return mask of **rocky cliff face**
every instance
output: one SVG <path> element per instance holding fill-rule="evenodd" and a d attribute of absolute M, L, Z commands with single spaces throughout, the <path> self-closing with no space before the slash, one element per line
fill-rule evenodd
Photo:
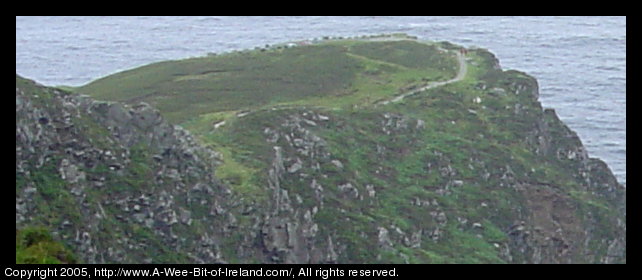
<path fill-rule="evenodd" d="M 20 77 L 16 77 L 16 228 L 38 225 L 50 228 L 55 237 L 71 247 L 82 262 L 94 263 L 133 262 L 164 262 L 181 261 L 213 263 L 223 261 L 217 239 L 230 224 L 225 213 L 230 208 L 229 191 L 212 176 L 218 155 L 214 152 L 199 146 L 187 131 L 164 122 L 158 112 L 145 104 L 130 107 L 115 103 L 95 101 L 87 97 L 74 95 L 54 89 L 43 87 Z"/>
<path fill-rule="evenodd" d="M 471 49 L 470 69 L 476 74 L 472 79 L 418 93 L 398 104 L 337 109 L 318 106 L 276 106 L 236 114 L 222 122 L 205 118 L 195 136 L 178 126 L 167 124 L 160 112 L 144 103 L 123 104 L 103 101 L 42 86 L 17 76 L 16 81 L 16 229 L 42 225 L 50 230 L 53 237 L 73 250 L 81 262 L 97 263 L 183 262 L 336 263 L 601 263 L 626 262 L 626 192 L 602 161 L 589 157 L 576 134 L 563 124 L 552 109 L 543 109 L 538 101 L 539 90 L 535 79 L 519 71 L 503 71 L 491 52 Z"/>
<path fill-rule="evenodd" d="M 555 118 L 550 120 L 568 133 L 565 144 L 546 143 L 553 152 L 538 159 L 568 166 L 563 170 L 574 182 L 553 183 L 537 171 L 524 169 L 523 163 L 509 155 L 502 159 L 489 159 L 469 151 L 470 158 L 464 160 L 467 171 L 461 170 L 452 155 L 433 150 L 418 158 L 412 157 L 422 141 L 419 135 L 427 132 L 423 120 L 391 113 L 346 116 L 312 110 L 288 110 L 272 117 L 263 129 L 266 144 L 274 149 L 267 157 L 272 161 L 267 167 L 267 184 L 271 194 L 261 232 L 264 249 L 271 257 L 263 261 L 295 263 L 308 262 L 477 262 L 558 263 L 625 262 L 625 190 L 613 180 L 612 174 L 602 162 L 579 154 L 583 149 L 576 136 Z M 440 253 L 454 251 L 455 260 L 440 259 L 436 256 L 418 256 L 417 252 L 427 251 L 437 247 Z M 342 129 L 353 130 L 358 133 L 332 140 L 328 132 Z M 418 173 L 401 174 L 402 170 L 397 165 L 418 164 L 420 168 Z M 355 119 L 370 119 L 366 127 L 380 131 L 364 131 L 358 126 L 354 127 Z M 544 139 L 556 133 L 552 127 L 539 132 Z M 368 138 L 369 132 L 389 136 L 379 139 Z M 478 256 L 470 247 L 484 250 Z M 470 242 L 475 245 L 463 245 L 456 242 Z M 422 179 L 406 181 L 408 176 Z M 258 118 L 246 122 L 261 123 Z M 540 147 L 532 146 L 533 154 Z"/>

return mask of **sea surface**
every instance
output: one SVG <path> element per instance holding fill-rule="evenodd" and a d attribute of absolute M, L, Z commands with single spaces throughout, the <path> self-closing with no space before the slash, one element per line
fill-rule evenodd
<path fill-rule="evenodd" d="M 400 32 L 416 36 L 423 40 L 439 41 L 444 40 L 470 47 L 474 46 L 488 49 L 498 57 L 503 68 L 524 71 L 537 78 L 540 86 L 540 100 L 544 107 L 554 108 L 562 120 L 580 136 L 591 157 L 598 157 L 606 162 L 621 183 L 626 184 L 626 17 L 621 17 L 16 17 L 16 73 L 49 86 L 64 85 L 78 86 L 100 77 L 153 62 L 247 49 L 270 44 L 332 36 L 353 36 Z"/>

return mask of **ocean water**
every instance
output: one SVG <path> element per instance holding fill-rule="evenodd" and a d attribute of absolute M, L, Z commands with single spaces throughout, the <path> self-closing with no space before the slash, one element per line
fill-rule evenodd
<path fill-rule="evenodd" d="M 288 41 L 334 36 L 352 36 L 399 32 L 417 36 L 423 40 L 448 41 L 470 47 L 475 46 L 488 49 L 497 55 L 503 68 L 524 71 L 536 77 L 540 85 L 540 100 L 544 107 L 554 108 L 562 120 L 580 136 L 591 157 L 598 157 L 606 162 L 621 183 L 626 184 L 626 17 L 620 17 L 16 17 L 16 72 L 46 85 L 81 85 L 103 76 L 153 62 L 204 55 L 210 52 L 221 53 Z"/>

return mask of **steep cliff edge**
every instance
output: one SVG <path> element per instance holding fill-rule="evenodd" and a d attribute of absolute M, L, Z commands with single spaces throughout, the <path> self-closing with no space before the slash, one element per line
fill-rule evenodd
<path fill-rule="evenodd" d="M 95 101 L 89 98 L 41 86 L 17 76 L 16 81 L 16 229 L 31 226 L 42 226 L 49 228 L 55 238 L 70 246 L 82 262 L 214 262 L 221 261 L 217 238 L 227 224 L 223 210 L 230 208 L 228 201 L 229 191 L 211 175 L 218 155 L 195 144 L 191 135 L 179 127 L 172 126 L 163 121 L 158 111 L 145 104 L 130 107 L 115 103 Z"/>
<path fill-rule="evenodd" d="M 432 82 L 451 80 L 458 71 L 453 51 L 461 48 L 447 43 L 426 44 L 403 38 L 388 41 L 335 41 L 316 45 L 159 63 L 107 77 L 81 88 L 79 92 L 130 104 L 96 101 L 89 97 L 41 86 L 20 77 L 16 77 L 16 229 L 45 226 L 83 262 L 157 262 L 364 263 L 626 263 L 626 192 L 602 161 L 589 157 L 578 136 L 558 119 L 554 110 L 540 107 L 537 80 L 523 72 L 502 70 L 493 54 L 483 49 L 470 49 L 466 57 L 468 73 L 459 81 L 418 91 L 393 104 L 379 103 Z M 295 69 L 297 74 L 278 76 L 278 71 L 289 73 Z M 182 126 L 170 125 L 163 116 Z M 158 111 L 140 100 L 160 107 Z"/>

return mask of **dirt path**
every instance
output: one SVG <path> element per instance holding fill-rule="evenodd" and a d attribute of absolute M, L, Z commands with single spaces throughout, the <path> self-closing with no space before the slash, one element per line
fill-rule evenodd
<path fill-rule="evenodd" d="M 458 62 L 459 66 L 459 70 L 456 76 L 452 79 L 445 81 L 440 81 L 430 82 L 426 85 L 422 87 L 414 89 L 396 96 L 390 99 L 379 102 L 377 105 L 385 105 L 391 103 L 395 103 L 400 101 L 404 98 L 415 94 L 419 92 L 438 87 L 457 82 L 462 80 L 466 76 L 467 72 L 467 65 L 465 60 L 465 56 L 460 53 L 461 52 L 456 52 Z"/>
<path fill-rule="evenodd" d="M 460 81 L 466 76 L 467 72 L 467 66 L 464 55 L 457 51 L 456 54 L 459 66 L 459 70 L 457 74 L 453 79 L 442 81 L 428 82 L 425 86 L 417 88 L 401 94 L 389 99 L 381 101 L 374 105 L 386 105 L 386 104 L 399 102 L 405 98 L 426 90 L 442 86 Z M 269 108 L 265 108 L 249 111 L 243 111 L 235 116 L 239 118 L 262 111 L 269 110 L 278 110 L 302 107 L 309 107 L 329 109 L 319 106 L 312 106 L 290 105 L 286 105 L 284 106 L 276 106 Z M 215 129 L 225 124 L 225 120 L 216 124 Z M 338 108 L 329 108 L 333 110 L 338 110 Z M 389 39 L 394 40 L 395 38 Z M 446 51 L 446 50 L 440 49 Z"/>

